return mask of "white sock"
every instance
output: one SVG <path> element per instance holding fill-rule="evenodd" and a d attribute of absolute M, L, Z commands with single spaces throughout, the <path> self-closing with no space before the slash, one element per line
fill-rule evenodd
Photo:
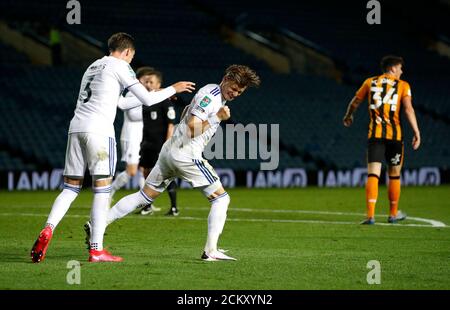
<path fill-rule="evenodd" d="M 136 208 L 150 204 L 154 201 L 144 193 L 142 189 L 139 192 L 125 196 L 120 200 L 109 210 L 107 217 L 107 223 L 108 225 L 114 221 L 121 218 L 125 216 L 136 209 Z"/>
<path fill-rule="evenodd" d="M 126 185 L 128 182 L 130 178 L 130 177 L 126 171 L 122 171 L 124 172 L 119 173 L 113 182 L 111 186 L 112 188 L 111 193 L 111 197 L 114 196 L 115 192 Z"/>
<path fill-rule="evenodd" d="M 54 202 L 46 223 L 46 226 L 50 226 L 53 230 L 59 223 L 66 213 L 70 207 L 71 203 L 74 201 L 81 189 L 81 186 L 77 186 L 66 183 L 64 183 L 64 188 L 62 192 L 57 197 Z"/>
<path fill-rule="evenodd" d="M 90 249 L 99 251 L 103 250 L 103 240 L 104 234 L 106 227 L 106 220 L 108 212 L 109 201 L 110 197 L 111 185 L 100 187 L 93 187 L 94 195 L 92 208 L 91 213 L 91 220 L 92 230 L 90 242 Z"/>
<path fill-rule="evenodd" d="M 204 251 L 208 253 L 217 250 L 217 246 L 219 237 L 223 230 L 225 223 L 227 215 L 227 211 L 230 200 L 229 196 L 226 192 L 211 200 L 211 207 L 210 212 L 208 218 L 208 232 L 207 239 Z"/>
<path fill-rule="evenodd" d="M 139 188 L 142 189 L 144 187 L 146 179 L 145 178 L 143 174 L 141 173 L 143 172 L 139 172 Z"/>

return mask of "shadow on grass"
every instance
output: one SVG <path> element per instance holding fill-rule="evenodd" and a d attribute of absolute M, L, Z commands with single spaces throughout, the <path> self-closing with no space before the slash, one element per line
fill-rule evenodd
<path fill-rule="evenodd" d="M 29 254 L 21 254 L 23 253 L 18 254 L 16 250 L 15 254 L 14 251 L 7 252 L 9 253 L 0 252 L 0 264 L 5 263 L 17 263 L 36 264 L 31 261 L 31 258 Z M 61 255 L 53 255 L 47 256 L 44 261 L 39 264 L 43 264 L 47 261 L 52 261 L 53 263 L 56 261 L 60 261 L 65 263 L 71 260 L 77 260 L 81 262 L 87 261 L 88 256 L 86 254 L 85 256 L 65 254 Z"/>

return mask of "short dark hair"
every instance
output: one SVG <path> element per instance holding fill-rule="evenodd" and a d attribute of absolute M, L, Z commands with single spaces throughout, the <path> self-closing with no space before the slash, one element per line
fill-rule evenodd
<path fill-rule="evenodd" d="M 119 32 L 112 35 L 108 40 L 108 48 L 110 52 L 118 51 L 120 52 L 124 50 L 129 48 L 135 50 L 134 39 L 132 36 L 128 34 L 123 32 Z"/>
<path fill-rule="evenodd" d="M 233 81 L 237 83 L 239 87 L 258 87 L 261 82 L 260 77 L 256 73 L 256 72 L 247 66 L 241 65 L 233 64 L 226 69 L 224 78 Z"/>
<path fill-rule="evenodd" d="M 390 55 L 386 55 L 388 56 L 385 56 L 381 59 L 380 66 L 383 73 L 384 73 L 388 72 L 391 67 L 401 64 L 404 65 L 404 61 L 402 57 L 398 56 Z"/>
<path fill-rule="evenodd" d="M 137 69 L 136 74 L 137 79 L 140 79 L 141 77 L 151 75 L 155 75 L 159 80 L 162 84 L 162 79 L 163 77 L 161 72 L 152 67 L 148 67 L 141 67 Z"/>

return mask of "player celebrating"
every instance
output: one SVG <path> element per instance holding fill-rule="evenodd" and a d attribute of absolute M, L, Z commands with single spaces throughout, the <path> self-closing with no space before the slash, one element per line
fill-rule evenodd
<path fill-rule="evenodd" d="M 180 123 L 175 129 L 173 136 L 163 145 L 157 162 L 147 178 L 144 188 L 138 192 L 122 198 L 108 213 L 108 224 L 128 214 L 140 206 L 152 203 L 177 176 L 191 183 L 193 187 L 201 189 L 210 202 L 211 207 L 208 219 L 208 231 L 206 244 L 201 258 L 206 261 L 227 260 L 236 260 L 226 255 L 217 248 L 218 240 L 225 224 L 230 197 L 224 189 L 216 173 L 206 160 L 202 158 L 202 152 L 214 134 L 222 121 L 230 118 L 230 110 L 225 102 L 233 100 L 239 96 L 249 87 L 259 86 L 260 79 L 253 70 L 246 66 L 240 65 L 231 65 L 226 70 L 220 85 L 214 84 L 209 84 L 200 89 L 194 97 L 190 105 L 185 108 L 182 114 Z"/>
<path fill-rule="evenodd" d="M 92 226 L 89 255 L 89 262 L 113 262 L 122 261 L 121 257 L 113 256 L 107 251 L 103 249 L 103 237 L 106 225 L 111 187 L 111 179 L 114 174 L 116 159 L 116 148 L 114 128 L 113 123 L 115 118 L 119 96 L 126 88 L 146 105 L 153 105 L 179 92 L 191 92 L 194 88 L 192 82 L 179 82 L 165 89 L 158 92 L 149 93 L 137 79 L 130 65 L 135 53 L 134 39 L 126 33 L 116 33 L 109 38 L 108 43 L 110 55 L 97 60 L 89 66 L 83 76 L 76 108 L 72 119 L 70 123 L 64 170 L 64 188 L 55 201 L 44 228 L 40 233 L 31 251 L 31 260 L 37 263 L 43 261 L 54 230 L 80 191 L 82 186 L 84 174 L 87 166 L 92 177 L 94 195 L 91 213 L 91 222 Z"/>
<path fill-rule="evenodd" d="M 412 104 L 410 84 L 400 79 L 404 62 L 401 57 L 393 56 L 385 56 L 381 61 L 382 75 L 369 78 L 365 81 L 348 106 L 343 122 L 346 127 L 352 126 L 353 114 L 361 103 L 368 97 L 370 121 L 369 125 L 367 163 L 368 161 L 368 176 L 366 186 L 367 219 L 361 224 L 375 224 L 375 207 L 378 195 L 378 186 L 383 159 L 384 157 L 388 164 L 388 172 L 389 176 L 388 193 L 390 204 L 390 214 L 388 218 L 388 223 L 395 223 L 406 218 L 405 214 L 398 210 L 398 204 L 400 196 L 400 174 L 403 161 L 403 136 L 400 121 L 400 111 L 403 110 L 414 133 L 412 144 L 414 151 L 419 148 L 421 140 L 416 118 Z"/>

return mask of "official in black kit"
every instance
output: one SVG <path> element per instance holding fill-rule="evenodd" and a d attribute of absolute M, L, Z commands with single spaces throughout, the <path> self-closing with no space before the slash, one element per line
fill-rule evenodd
<path fill-rule="evenodd" d="M 165 141 L 171 137 L 173 133 L 176 116 L 175 108 L 173 102 L 168 99 L 153 106 L 143 106 L 143 136 L 140 148 L 140 159 L 139 166 L 145 178 L 146 178 L 154 166 L 158 159 L 159 153 Z M 150 76 L 150 87 L 154 90 L 160 89 L 162 82 L 162 73 L 150 67 L 144 67 L 143 70 L 149 70 L 145 74 Z M 171 203 L 171 207 L 167 215 L 177 216 L 179 213 L 176 201 L 176 184 L 174 180 L 167 188 Z M 149 205 L 140 210 L 142 215 L 151 214 L 156 208 Z"/>

